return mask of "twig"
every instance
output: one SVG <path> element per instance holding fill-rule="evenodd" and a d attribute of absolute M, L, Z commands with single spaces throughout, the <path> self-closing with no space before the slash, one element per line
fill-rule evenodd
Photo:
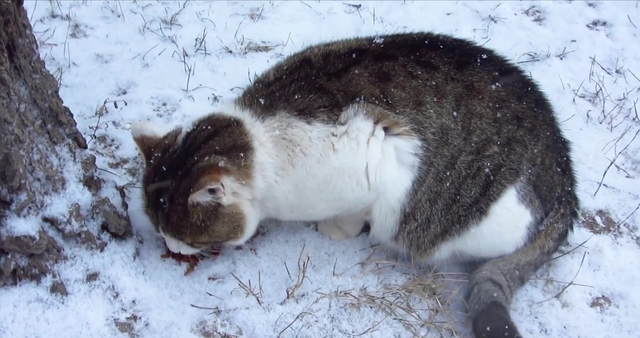
<path fill-rule="evenodd" d="M 572 115 L 568 118 L 560 122 L 560 124 L 562 124 L 566 122 L 575 116 L 575 114 Z"/>
<path fill-rule="evenodd" d="M 552 261 L 560 258 L 569 254 L 577 249 L 581 247 L 589 241 L 594 235 L 592 234 L 591 236 L 581 243 L 576 246 L 570 250 L 564 253 L 557 256 L 551 258 L 544 262 L 543 264 L 545 264 Z"/>
<path fill-rule="evenodd" d="M 372 16 L 372 22 L 374 26 L 376 22 L 376 18 L 375 7 L 373 7 Z"/>
<path fill-rule="evenodd" d="M 355 9 L 359 15 L 360 18 L 363 22 L 364 24 L 364 18 L 363 20 L 362 15 L 360 10 L 362 7 L 362 5 L 361 4 L 357 4 L 343 3 L 343 4 L 347 6 Z"/>
<path fill-rule="evenodd" d="M 284 329 L 280 331 L 277 337 L 281 337 L 284 332 L 291 327 L 294 323 L 305 315 L 310 315 L 314 316 L 312 313 L 308 312 L 301 312 L 296 316 L 292 322 L 287 325 Z"/>
<path fill-rule="evenodd" d="M 119 9 L 120 9 L 123 20 L 123 22 L 126 22 L 125 17 L 124 11 L 123 11 L 120 0 L 117 0 L 117 2 Z"/>
<path fill-rule="evenodd" d="M 584 252 L 578 269 L 572 280 L 560 290 L 557 294 L 552 297 L 547 299 L 540 302 L 538 302 L 538 304 L 543 303 L 554 298 L 555 298 L 559 297 L 562 293 L 570 287 L 570 286 L 575 285 L 574 282 L 575 279 L 579 273 L 584 262 L 587 252 Z"/>
<path fill-rule="evenodd" d="M 308 7 L 311 9 L 312 9 L 312 7 L 303 1 L 299 1 L 299 2 Z"/>
<path fill-rule="evenodd" d="M 101 124 L 101 118 L 107 111 L 106 104 L 109 100 L 110 99 L 105 99 L 102 106 L 97 110 L 95 115 L 98 117 L 95 126 L 89 128 L 93 130 L 93 132 L 90 136 L 90 140 L 88 142 L 89 145 L 93 140 L 97 138 L 96 134 Z M 105 123 L 108 127 L 108 123 L 105 122 Z"/>
<path fill-rule="evenodd" d="M 299 269 L 297 278 L 296 283 L 292 286 L 286 289 L 286 297 L 284 301 L 294 298 L 296 290 L 298 290 L 306 278 L 307 269 L 310 259 L 307 253 L 304 259 L 302 257 L 305 247 L 303 244 L 298 261 L 298 267 Z"/>
<path fill-rule="evenodd" d="M 250 14 L 249 15 L 250 18 L 254 23 L 259 21 L 262 17 L 264 10 L 264 3 L 261 7 L 260 5 L 260 10 L 257 14 L 252 10 Z"/>
<path fill-rule="evenodd" d="M 148 53 L 152 51 L 154 49 L 160 44 L 158 43 L 152 47 L 146 52 L 142 55 L 142 60 L 144 61 Z M 138 54 L 132 58 L 132 60 L 138 57 L 139 56 L 141 55 L 139 54 Z"/>
<path fill-rule="evenodd" d="M 230 54 L 234 54 L 234 52 L 227 46 L 225 44 L 217 35 L 216 37 L 220 42 L 223 48 L 223 50 Z"/>
<path fill-rule="evenodd" d="M 209 307 L 205 307 L 192 304 L 190 304 L 190 306 L 197 309 L 208 310 L 215 311 L 219 309 L 216 306 L 215 308 Z"/>
<path fill-rule="evenodd" d="M 195 40 L 194 45 L 195 51 L 196 53 L 200 51 L 202 51 L 202 53 L 206 56 L 211 54 L 207 52 L 207 41 L 206 43 L 207 32 L 206 27 L 204 27 L 202 33 L 199 33 Z"/>
<path fill-rule="evenodd" d="M 291 42 L 291 32 L 289 32 L 288 37 L 284 44 L 281 46 L 286 47 L 289 42 L 290 40 Z"/>
<path fill-rule="evenodd" d="M 189 92 L 190 79 L 193 72 L 192 73 L 192 68 L 190 65 L 188 68 L 188 75 L 186 85 L 185 92 Z M 194 61 L 193 67 L 195 67 L 196 61 Z"/>
<path fill-rule="evenodd" d="M 362 336 L 368 333 L 371 333 L 377 331 L 377 327 L 385 320 L 390 316 L 387 315 L 371 327 L 367 329 L 361 333 L 357 334 L 353 334 L 342 330 L 338 330 L 342 333 L 353 337 L 357 337 Z"/>
<path fill-rule="evenodd" d="M 359 10 L 362 6 L 361 4 L 357 4 L 343 3 L 345 5 L 349 7 L 352 7 Z"/>
<path fill-rule="evenodd" d="M 247 296 L 251 295 L 252 296 L 256 299 L 257 303 L 261 306 L 263 305 L 261 298 L 259 297 L 259 293 L 256 293 L 256 292 L 252 286 L 250 280 L 248 280 L 248 284 L 246 284 L 238 277 L 233 273 L 230 274 L 235 278 L 239 285 L 247 294 Z M 259 278 L 259 282 L 258 283 L 260 288 L 262 287 L 261 284 L 260 270 L 258 273 Z"/>
<path fill-rule="evenodd" d="M 583 85 L 584 81 L 585 80 L 583 80 L 576 91 L 575 90 L 574 96 L 572 100 L 575 104 L 575 99 L 577 96 L 579 92 Z"/>
<path fill-rule="evenodd" d="M 633 75 L 635 79 L 640 82 L 640 78 L 639 78 L 629 69 L 627 69 L 628 72 Z"/>
<path fill-rule="evenodd" d="M 618 227 L 626 221 L 639 209 L 640 209 L 640 202 L 633 211 L 624 219 L 617 224 L 616 223 L 616 227 Z"/>
<path fill-rule="evenodd" d="M 607 70 L 598 62 L 596 61 L 595 56 L 595 55 L 592 57 L 588 57 L 596 64 L 605 72 L 610 76 L 612 76 L 612 74 Z"/>
<path fill-rule="evenodd" d="M 619 152 L 617 152 L 605 170 L 602 176 L 598 186 L 596 190 L 593 195 L 595 198 L 595 196 L 601 187 L 603 183 L 605 177 L 609 170 L 617 159 L 629 146 L 636 138 L 640 132 L 640 128 L 634 135 L 630 142 Z"/>
<path fill-rule="evenodd" d="M 289 278 L 293 278 L 291 276 L 291 274 L 285 261 L 284 264 L 286 270 L 289 277 Z"/>
<path fill-rule="evenodd" d="M 577 286 L 589 288 L 593 288 L 595 286 L 585 284 L 577 283 L 566 282 L 557 280 L 550 278 L 531 278 L 528 280 L 533 280 L 549 282 L 553 283 L 564 284 L 571 284 L 575 286 Z"/>
<path fill-rule="evenodd" d="M 69 18 L 67 30 L 64 42 L 63 54 L 66 49 L 66 52 L 68 60 L 68 67 L 70 70 L 71 66 L 71 62 L 70 49 L 68 42 L 69 34 L 72 20 L 71 17 L 71 10 L 69 10 Z"/>
<path fill-rule="evenodd" d="M 97 167 L 95 168 L 98 170 L 100 170 L 106 172 L 115 176 L 119 176 L 119 175 L 109 170 L 103 168 Z"/>
<path fill-rule="evenodd" d="M 234 39 L 237 43 L 238 39 L 237 41 L 237 35 L 240 28 L 244 20 L 245 19 L 241 20 L 234 34 Z"/>
<path fill-rule="evenodd" d="M 33 8 L 31 13 L 31 17 L 29 18 L 29 22 L 33 22 L 33 15 L 34 15 L 37 8 L 38 0 L 36 0 Z M 36 22 L 33 27 L 35 27 Z"/>
<path fill-rule="evenodd" d="M 627 15 L 627 17 L 629 21 L 633 26 L 633 27 L 637 29 L 637 27 L 632 21 L 629 15 Z"/>

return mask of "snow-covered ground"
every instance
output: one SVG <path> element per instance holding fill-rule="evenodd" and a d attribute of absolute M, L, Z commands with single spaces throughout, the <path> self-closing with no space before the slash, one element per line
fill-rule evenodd
<path fill-rule="evenodd" d="M 431 30 L 474 40 L 521 64 L 541 86 L 554 104 L 566 136 L 572 141 L 584 217 L 562 251 L 567 253 L 543 268 L 515 297 L 511 313 L 525 337 L 639 337 L 640 294 L 636 283 L 640 276 L 640 197 L 640 139 L 634 139 L 640 129 L 637 104 L 640 97 L 640 10 L 638 1 L 465 1 L 286 2 L 158 1 L 39 1 L 24 2 L 49 71 L 61 80 L 60 94 L 97 157 L 103 177 L 128 185 L 129 210 L 136 236 L 126 241 L 110 241 L 102 253 L 62 241 L 69 259 L 57 269 L 69 295 L 50 294 L 51 279 L 0 289 L 0 337 L 395 337 L 451 337 L 454 326 L 457 336 L 465 336 L 464 316 L 456 315 L 447 297 L 459 297 L 462 276 L 432 273 L 428 268 L 394 264 L 371 246 L 364 235 L 345 242 L 335 242 L 299 224 L 266 224 L 266 233 L 241 249 L 226 249 L 216 261 L 202 261 L 191 275 L 183 275 L 186 265 L 160 259 L 164 247 L 141 210 L 138 152 L 128 132 L 130 122 L 148 119 L 174 124 L 212 110 L 220 101 L 234 97 L 258 74 L 284 57 L 313 43 L 344 37 L 415 30 Z M 71 203 L 79 196 L 77 192 L 67 194 Z M 24 231 L 34 230 L 26 223 Z"/>

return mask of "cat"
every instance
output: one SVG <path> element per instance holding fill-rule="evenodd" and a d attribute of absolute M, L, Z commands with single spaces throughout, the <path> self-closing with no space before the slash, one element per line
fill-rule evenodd
<path fill-rule="evenodd" d="M 213 245 L 246 243 L 263 219 L 318 222 L 318 231 L 340 241 L 355 236 L 368 224 L 370 237 L 416 260 L 435 264 L 448 261 L 477 262 L 479 266 L 470 277 L 467 298 L 474 337 L 505 338 L 522 337 L 508 312 L 513 294 L 544 264 L 567 238 L 579 209 L 569 143 L 563 136 L 550 103 L 537 84 L 503 56 L 467 40 L 427 31 L 352 38 L 316 44 L 285 58 L 256 78 L 240 95 L 213 112 L 172 130 L 153 122 L 133 123 L 131 133 L 145 161 L 143 180 L 145 212 L 172 251 L 190 256 Z"/>

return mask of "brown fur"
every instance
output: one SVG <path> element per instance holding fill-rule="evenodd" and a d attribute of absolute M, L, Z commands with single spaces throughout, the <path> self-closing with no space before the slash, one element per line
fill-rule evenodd
<path fill-rule="evenodd" d="M 168 233 L 174 238 L 190 243 L 193 247 L 203 248 L 237 238 L 241 232 L 240 226 L 243 222 L 243 214 L 235 204 L 224 206 L 219 204 L 203 205 L 187 203 L 188 197 L 205 186 L 208 182 L 219 181 L 222 176 L 232 173 L 234 177 L 248 185 L 251 184 L 250 168 L 253 151 L 242 122 L 235 119 L 216 116 L 207 116 L 196 123 L 190 133 L 186 133 L 181 142 L 176 142 L 183 130 L 179 128 L 160 138 L 139 137 L 136 141 L 146 161 L 143 179 L 145 209 L 157 231 Z M 216 227 L 210 227 L 212 220 L 216 220 Z"/>

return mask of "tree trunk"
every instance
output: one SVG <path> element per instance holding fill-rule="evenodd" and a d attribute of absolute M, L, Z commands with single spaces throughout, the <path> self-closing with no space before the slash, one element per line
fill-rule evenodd
<path fill-rule="evenodd" d="M 121 208 L 116 208 L 109 198 L 102 196 L 110 186 L 96 174 L 95 157 L 88 153 L 86 140 L 78 130 L 72 114 L 59 97 L 59 87 L 55 79 L 47 70 L 39 55 L 37 43 L 21 0 L 4 1 L 0 2 L 0 103 L 0 179 L 0 286 L 14 284 L 23 279 L 38 280 L 52 271 L 53 264 L 65 258 L 60 241 L 76 241 L 89 247 L 101 250 L 105 245 L 96 229 L 92 233 L 90 224 L 100 224 L 104 229 L 123 238 L 132 234 L 124 200 L 115 201 Z M 70 198 L 64 194 L 69 189 L 81 185 L 93 195 L 92 205 L 83 202 L 63 204 Z M 30 228 L 35 229 L 34 234 L 17 234 L 12 222 L 20 219 L 24 222 L 36 222 Z M 53 213 L 51 205 L 55 201 L 57 210 Z"/>

